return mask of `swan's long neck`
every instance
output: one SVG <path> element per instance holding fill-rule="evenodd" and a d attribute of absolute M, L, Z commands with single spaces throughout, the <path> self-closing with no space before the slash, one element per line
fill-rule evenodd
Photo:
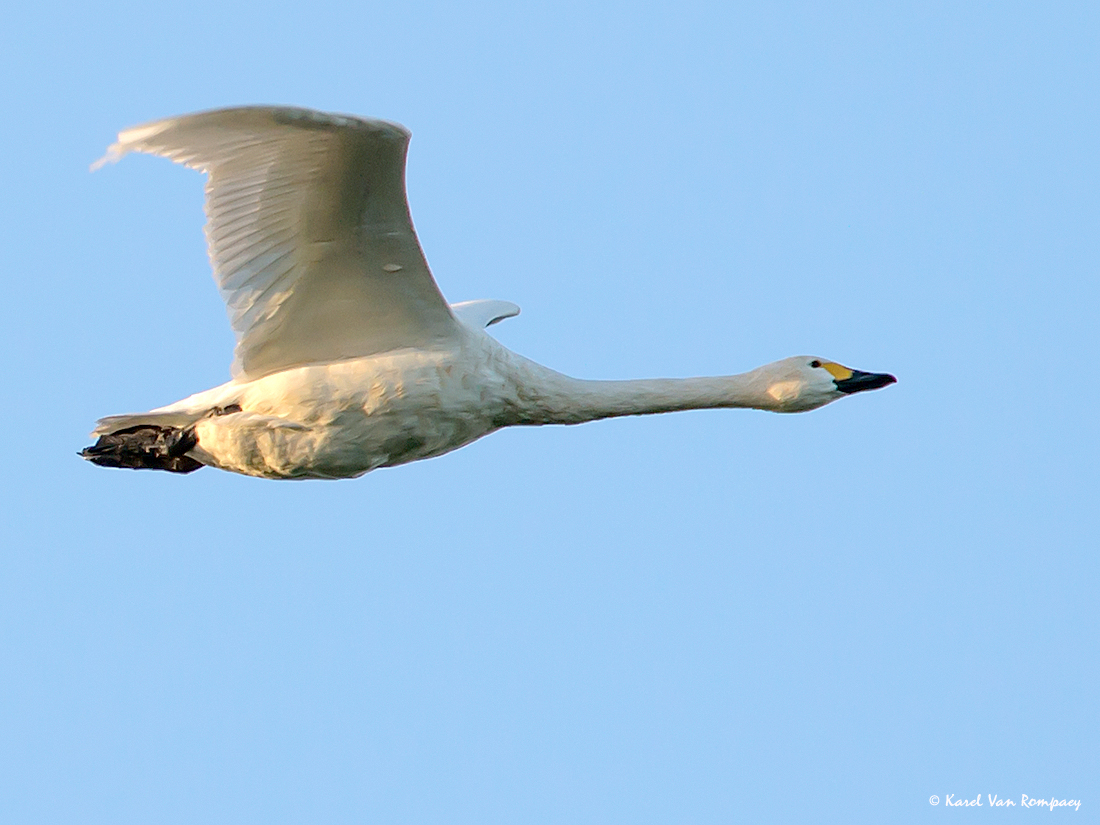
<path fill-rule="evenodd" d="M 766 384 L 755 371 L 731 376 L 671 379 L 615 380 L 584 380 L 572 378 L 529 362 L 534 369 L 525 370 L 525 380 L 520 388 L 521 400 L 518 424 L 573 424 L 613 417 L 710 408 L 743 408 L 776 409 L 776 400 L 766 393 Z"/>

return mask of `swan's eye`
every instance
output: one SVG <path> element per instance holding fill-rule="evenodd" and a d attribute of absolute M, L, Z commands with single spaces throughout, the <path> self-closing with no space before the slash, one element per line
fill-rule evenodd
<path fill-rule="evenodd" d="M 810 362 L 810 367 L 813 368 L 820 368 L 822 365 L 820 361 L 818 360 L 814 360 Z"/>

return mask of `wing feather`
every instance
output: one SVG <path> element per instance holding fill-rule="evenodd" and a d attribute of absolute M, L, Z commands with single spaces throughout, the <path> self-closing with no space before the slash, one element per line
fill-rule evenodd
<path fill-rule="evenodd" d="M 158 155 L 206 173 L 206 233 L 212 266 L 237 339 L 233 373 L 255 378 L 299 365 L 359 357 L 404 347 L 435 345 L 456 336 L 457 323 L 432 278 L 409 216 L 404 179 L 409 132 L 395 124 L 283 107 L 247 107 L 212 111 L 162 120 L 124 130 L 97 166 L 134 151 Z"/>

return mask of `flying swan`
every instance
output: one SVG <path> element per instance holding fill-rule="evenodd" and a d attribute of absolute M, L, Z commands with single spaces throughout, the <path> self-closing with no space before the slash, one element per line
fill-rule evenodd
<path fill-rule="evenodd" d="M 894 384 L 894 376 L 856 371 L 824 358 L 793 356 L 739 375 L 702 378 L 610 381 L 578 380 L 548 369 L 505 348 L 483 330 L 520 312 L 516 305 L 502 301 L 477 301 L 448 305 L 434 282 L 411 222 L 403 179 L 410 132 L 395 123 L 282 107 L 245 107 L 216 110 L 162 120 L 124 130 L 93 169 L 135 151 L 158 155 L 206 173 L 206 235 L 215 278 L 226 304 L 237 343 L 230 382 L 149 412 L 103 417 L 91 434 L 99 440 L 80 454 L 97 465 L 188 473 L 205 465 L 252 476 L 279 479 L 356 477 L 374 469 L 441 455 L 509 425 L 577 424 L 604 418 L 702 408 L 752 408 L 781 412 L 807 412 L 850 394 Z"/>

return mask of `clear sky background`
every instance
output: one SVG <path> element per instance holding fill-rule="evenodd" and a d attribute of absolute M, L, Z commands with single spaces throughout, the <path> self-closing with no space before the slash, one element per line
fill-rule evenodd
<path fill-rule="evenodd" d="M 1100 817 L 1098 358 L 1100 17 L 1094 3 L 279 3 L 202 2 L 25 4 L 6 9 L 0 56 L 5 276 L 0 587 L 0 820 L 6 823 L 640 823 L 1013 821 L 1040 812 L 947 810 L 928 797 L 1082 798 L 1075 822 Z M 269 482 L 207 470 L 188 476 L 99 469 L 75 457 L 97 417 L 157 406 L 227 380 L 233 339 L 204 257 L 201 176 L 156 158 L 136 157 L 92 175 L 87 170 L 120 128 L 163 116 L 244 103 L 285 103 L 397 120 L 413 130 L 407 185 L 419 237 L 447 299 L 502 298 L 520 303 L 524 315 L 493 328 L 505 345 L 571 375 L 600 378 L 732 373 L 803 352 L 898 376 L 899 384 L 799 416 L 713 411 L 498 433 L 451 455 L 345 482 Z"/>

